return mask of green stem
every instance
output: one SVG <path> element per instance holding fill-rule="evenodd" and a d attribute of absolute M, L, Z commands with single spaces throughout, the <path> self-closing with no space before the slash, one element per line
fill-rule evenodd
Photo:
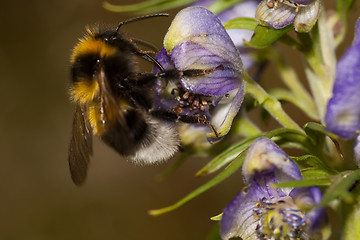
<path fill-rule="evenodd" d="M 253 96 L 281 125 L 287 128 L 297 130 L 303 132 L 303 129 L 286 114 L 282 108 L 282 107 L 279 101 L 274 97 L 270 95 L 258 84 L 246 73 L 244 75 L 246 93 L 247 93 Z"/>
<path fill-rule="evenodd" d="M 302 101 L 298 104 L 306 109 L 305 113 L 310 117 L 315 120 L 319 120 L 319 117 L 316 106 L 312 97 L 304 87 L 298 77 L 294 69 L 288 64 L 284 60 L 280 55 L 278 51 L 271 51 L 271 55 L 274 59 L 277 65 L 279 72 L 281 78 L 284 84 L 295 94 L 297 101 Z"/>
<path fill-rule="evenodd" d="M 322 9 L 318 20 L 317 27 L 314 27 L 312 33 L 312 40 L 309 34 L 303 34 L 298 37 L 303 41 L 303 45 L 309 47 L 304 53 L 308 64 L 305 69 L 306 73 L 319 115 L 321 122 L 324 123 L 324 119 L 326 112 L 327 103 L 332 95 L 332 89 L 335 77 L 336 61 L 334 40 L 328 28 L 324 11 Z M 307 44 L 310 40 L 311 44 Z"/>
<path fill-rule="evenodd" d="M 282 100 L 289 102 L 293 104 L 303 111 L 307 116 L 315 120 L 318 120 L 319 118 L 316 110 L 316 106 L 314 104 L 313 108 L 312 108 L 305 103 L 301 98 L 294 93 L 287 90 L 280 88 L 282 89 L 272 89 L 268 90 L 268 93 L 273 96 L 277 99 L 281 101 Z"/>

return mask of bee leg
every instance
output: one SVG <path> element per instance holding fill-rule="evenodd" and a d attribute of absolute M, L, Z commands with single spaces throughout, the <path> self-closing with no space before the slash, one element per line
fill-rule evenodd
<path fill-rule="evenodd" d="M 178 120 L 185 123 L 192 123 L 205 124 L 209 126 L 214 133 L 216 137 L 219 137 L 218 132 L 217 132 L 212 124 L 204 118 L 200 117 L 201 116 L 192 115 L 178 114 Z"/>
<path fill-rule="evenodd" d="M 157 78 L 157 77 L 155 74 L 151 73 L 137 73 L 133 75 L 129 75 L 131 76 L 127 77 L 127 81 L 131 83 L 133 85 L 130 87 L 153 87 Z"/>
<path fill-rule="evenodd" d="M 180 121 L 185 123 L 194 124 L 205 124 L 209 126 L 214 133 L 216 137 L 219 137 L 219 135 L 212 124 L 204 118 L 203 118 L 199 116 L 193 115 L 179 114 L 172 111 L 165 110 L 161 110 L 157 109 L 159 110 L 151 110 L 150 113 L 154 116 L 158 118 L 169 121 Z"/>

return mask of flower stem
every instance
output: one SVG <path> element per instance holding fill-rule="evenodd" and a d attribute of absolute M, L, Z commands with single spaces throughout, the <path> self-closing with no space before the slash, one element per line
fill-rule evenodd
<path fill-rule="evenodd" d="M 287 115 L 287 113 L 283 110 L 281 105 L 279 101 L 274 97 L 270 95 L 257 83 L 245 72 L 244 76 L 246 93 L 250 94 L 251 95 L 270 113 L 274 118 L 276 120 L 283 126 L 290 129 L 294 129 L 303 132 L 303 129 Z"/>
<path fill-rule="evenodd" d="M 288 65 L 280 55 L 278 51 L 271 49 L 271 56 L 275 61 L 281 78 L 283 82 L 291 91 L 295 95 L 296 99 L 295 104 L 299 107 L 310 117 L 315 120 L 319 120 L 319 117 L 316 106 L 312 97 L 307 91 L 302 84 L 297 75 L 295 71 L 292 67 Z"/>

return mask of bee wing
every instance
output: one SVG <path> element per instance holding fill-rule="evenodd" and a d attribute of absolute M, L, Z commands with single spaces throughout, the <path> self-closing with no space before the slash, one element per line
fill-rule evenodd
<path fill-rule="evenodd" d="M 102 125 L 104 129 L 104 134 L 101 135 L 101 139 L 122 155 L 126 156 L 129 155 L 134 154 L 135 136 L 132 130 L 134 130 L 129 125 L 125 116 L 124 111 L 113 93 L 111 89 L 103 67 L 100 67 L 98 72 L 97 79 L 99 84 L 100 94 L 100 108 L 101 116 L 100 120 Z M 133 123 L 139 121 L 143 121 L 141 114 L 133 112 L 138 117 L 132 116 Z"/>
<path fill-rule="evenodd" d="M 124 126 L 127 124 L 124 115 L 118 102 L 115 98 L 105 74 L 104 69 L 103 67 L 100 67 L 97 78 L 100 90 L 100 110 L 102 115 L 101 118 L 102 123 L 105 129 L 108 120 L 112 114 L 116 114 L 115 115 L 120 124 Z"/>
<path fill-rule="evenodd" d="M 87 173 L 88 166 L 92 152 L 92 133 L 90 124 L 86 115 L 87 113 L 84 107 L 77 105 L 74 116 L 72 134 L 69 150 L 69 158 L 68 158 L 71 176 L 72 180 L 77 185 L 81 185 L 84 181 L 86 177 Z"/>

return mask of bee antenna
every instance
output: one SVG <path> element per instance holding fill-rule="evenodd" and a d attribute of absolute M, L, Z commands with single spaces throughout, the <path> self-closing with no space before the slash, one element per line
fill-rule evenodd
<path fill-rule="evenodd" d="M 121 22 L 119 24 L 115 31 L 116 32 L 118 32 L 120 28 L 122 25 L 134 22 L 141 20 L 142 20 L 154 17 L 163 17 L 163 16 L 167 17 L 170 15 L 166 13 L 158 13 L 156 14 L 144 15 L 142 16 L 131 18 Z"/>

